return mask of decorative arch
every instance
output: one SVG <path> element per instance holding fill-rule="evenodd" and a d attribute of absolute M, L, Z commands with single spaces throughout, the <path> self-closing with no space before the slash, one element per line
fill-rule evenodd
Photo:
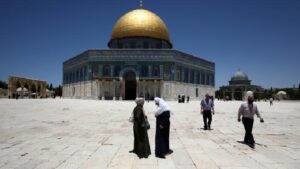
<path fill-rule="evenodd" d="M 14 98 L 16 95 L 16 89 L 20 87 L 25 88 L 28 90 L 28 96 L 31 97 L 31 93 L 34 93 L 35 88 L 37 91 L 39 87 L 39 94 L 41 97 L 45 97 L 46 95 L 46 82 L 44 81 L 31 79 L 23 77 L 11 76 L 9 78 L 8 91 L 8 95 L 10 98 Z"/>
<path fill-rule="evenodd" d="M 240 88 L 235 88 L 234 91 L 234 99 L 237 100 L 243 100 L 243 90 Z"/>
<path fill-rule="evenodd" d="M 130 71 L 134 72 L 136 76 L 136 79 L 138 82 L 139 78 L 139 72 L 135 69 L 131 67 L 128 67 L 120 71 L 119 76 L 120 80 L 123 80 L 123 78 L 126 72 L 127 73 L 129 71 Z"/>
<path fill-rule="evenodd" d="M 16 88 L 18 88 L 22 86 L 22 85 L 20 81 L 16 81 L 15 84 Z"/>
<path fill-rule="evenodd" d="M 110 76 L 111 72 L 110 73 L 111 70 L 110 65 L 104 65 L 103 68 L 103 76 Z"/>

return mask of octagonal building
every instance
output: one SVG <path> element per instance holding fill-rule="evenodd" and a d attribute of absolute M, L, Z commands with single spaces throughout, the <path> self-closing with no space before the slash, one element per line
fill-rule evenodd
<path fill-rule="evenodd" d="M 181 51 L 172 49 L 172 44 L 167 26 L 160 17 L 148 10 L 142 9 L 136 9 L 125 14 L 117 21 L 112 31 L 111 37 L 108 43 L 109 49 L 91 49 L 71 58 L 63 63 L 63 97 L 68 98 L 87 98 L 109 100 L 132 100 L 138 97 L 148 98 L 152 99 L 157 96 L 169 100 L 175 100 L 178 96 L 183 94 L 193 100 L 203 98 L 206 93 L 214 95 L 215 75 L 215 64 L 205 59 L 191 55 Z"/>
<path fill-rule="evenodd" d="M 247 98 L 245 98 L 247 91 L 252 91 L 254 94 L 255 98 L 259 98 L 260 94 L 262 93 L 264 89 L 260 86 L 251 84 L 251 80 L 249 80 L 248 75 L 240 70 L 238 70 L 231 78 L 229 82 L 229 85 L 220 87 L 221 98 L 225 100 L 225 99 L 236 100 L 242 100 Z"/>

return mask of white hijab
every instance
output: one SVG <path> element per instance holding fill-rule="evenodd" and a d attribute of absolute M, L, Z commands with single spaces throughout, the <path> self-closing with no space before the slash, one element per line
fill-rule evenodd
<path fill-rule="evenodd" d="M 158 97 L 155 97 L 154 99 L 155 103 L 159 103 L 158 104 L 157 108 L 155 112 L 155 117 L 159 116 L 161 114 L 166 111 L 170 111 L 171 113 L 171 111 L 167 103 L 162 99 Z"/>

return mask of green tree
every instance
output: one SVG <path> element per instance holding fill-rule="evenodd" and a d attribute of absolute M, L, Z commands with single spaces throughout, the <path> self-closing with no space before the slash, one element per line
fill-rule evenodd
<path fill-rule="evenodd" d="M 62 87 L 60 84 L 59 86 L 54 88 L 55 94 L 56 96 L 60 96 L 61 98 L 62 94 Z"/>
<path fill-rule="evenodd" d="M 216 90 L 215 93 L 215 98 L 220 98 L 221 95 L 220 90 Z"/>
<path fill-rule="evenodd" d="M 8 84 L 4 81 L 1 81 L 0 79 L 0 88 L 7 89 L 8 88 Z"/>
<path fill-rule="evenodd" d="M 49 89 L 51 92 L 53 90 L 53 86 L 51 82 Z"/>

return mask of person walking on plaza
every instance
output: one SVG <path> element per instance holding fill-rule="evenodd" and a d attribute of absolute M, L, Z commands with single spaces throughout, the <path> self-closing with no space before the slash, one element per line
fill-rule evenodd
<path fill-rule="evenodd" d="M 142 98 L 137 98 L 135 102 L 136 102 L 136 106 L 133 111 L 132 119 L 133 123 L 134 141 L 134 149 L 129 153 L 134 153 L 138 155 L 139 158 L 148 158 L 148 157 L 151 153 L 149 141 L 147 132 L 147 128 L 143 125 L 145 122 L 145 113 L 143 107 L 144 103 L 144 99 Z"/>
<path fill-rule="evenodd" d="M 155 114 L 156 120 L 156 126 L 155 145 L 155 153 L 156 157 L 161 158 L 165 158 L 165 154 L 166 155 L 173 153 L 173 150 L 170 149 L 169 143 L 170 123 L 170 115 L 171 111 L 168 105 L 163 99 L 156 97 L 155 96 L 154 100 L 157 107 Z"/>
<path fill-rule="evenodd" d="M 273 99 L 274 98 L 270 97 L 270 106 L 274 105 L 273 104 Z"/>
<path fill-rule="evenodd" d="M 211 129 L 212 115 L 213 113 L 214 115 L 214 104 L 212 100 L 210 98 L 209 94 L 206 94 L 205 97 L 205 99 L 201 101 L 201 113 L 203 116 L 204 126 L 204 130 Z M 207 121 L 208 119 L 208 123 Z"/>
<path fill-rule="evenodd" d="M 241 120 L 241 116 L 242 116 L 242 120 L 245 130 L 244 143 L 249 145 L 250 147 L 254 148 L 255 142 L 254 138 L 252 134 L 253 125 L 254 121 L 254 115 L 256 114 L 259 119 L 260 117 L 260 122 L 263 123 L 264 121 L 259 112 L 256 104 L 253 103 L 254 100 L 253 93 L 254 92 L 248 91 L 246 95 L 247 101 L 246 103 L 242 103 L 238 111 L 238 122 L 242 121 Z"/>

